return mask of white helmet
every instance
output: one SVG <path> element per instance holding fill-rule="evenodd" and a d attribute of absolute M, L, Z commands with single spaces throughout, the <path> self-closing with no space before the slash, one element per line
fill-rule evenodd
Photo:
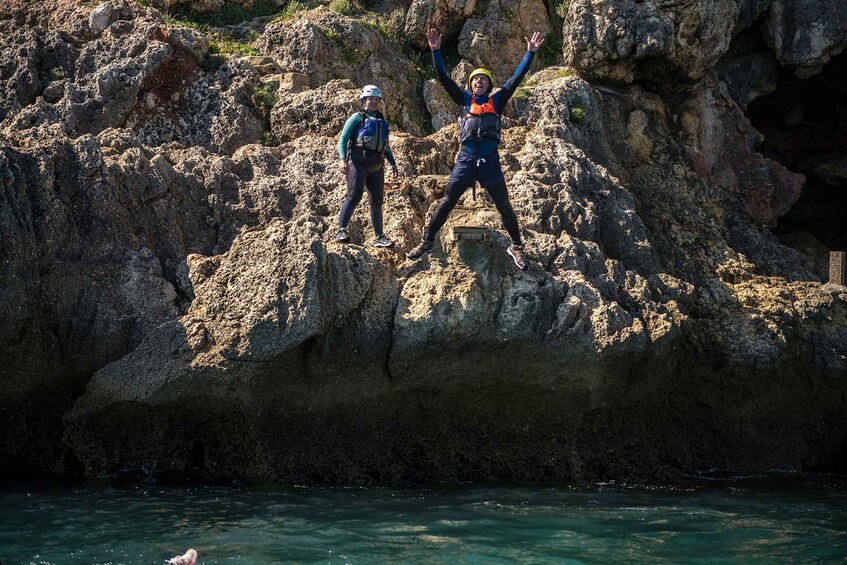
<path fill-rule="evenodd" d="M 373 96 L 382 99 L 382 95 L 380 90 L 377 86 L 373 85 L 367 85 L 363 87 L 360 96 L 360 100 L 361 100 L 367 97 Z"/>

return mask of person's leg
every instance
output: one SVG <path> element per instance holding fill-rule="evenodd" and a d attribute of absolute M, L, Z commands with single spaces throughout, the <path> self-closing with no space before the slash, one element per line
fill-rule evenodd
<path fill-rule="evenodd" d="M 453 184 L 449 183 L 445 190 L 445 195 L 441 200 L 428 225 L 424 232 L 420 243 L 407 254 L 407 258 L 416 259 L 426 253 L 431 253 L 434 249 L 434 241 L 437 234 L 448 218 L 449 214 L 458 202 L 461 196 L 469 187 L 468 185 Z"/>
<path fill-rule="evenodd" d="M 499 180 L 486 188 L 501 216 L 502 221 L 514 244 L 521 246 L 522 240 L 519 226 L 516 214 L 513 209 L 509 200 L 507 188 L 505 180 Z"/>
<path fill-rule="evenodd" d="M 420 243 L 406 254 L 409 259 L 416 259 L 427 253 L 431 253 L 434 249 L 434 241 L 437 234 L 448 218 L 449 214 L 456 205 L 462 195 L 475 181 L 474 164 L 473 160 L 461 151 L 457 157 L 456 162 L 445 190 L 445 195 L 441 200 L 424 232 Z"/>
<path fill-rule="evenodd" d="M 371 221 L 374 232 L 377 237 L 383 236 L 383 215 L 384 193 L 384 168 L 379 168 L 378 170 L 368 173 L 365 185 L 367 189 L 370 206 Z"/>
<path fill-rule="evenodd" d="M 445 195 L 441 200 L 432 217 L 424 233 L 423 238 L 429 241 L 434 241 L 437 234 L 448 218 L 449 214 L 456 205 L 464 192 L 469 188 L 469 185 L 457 184 L 449 183 L 445 190 Z"/>
<path fill-rule="evenodd" d="M 445 190 L 445 195 L 441 200 L 423 234 L 423 240 L 433 241 L 439 231 L 446 221 L 450 213 L 466 190 L 474 184 L 476 179 L 475 162 L 471 156 L 461 150 L 457 155 L 456 160 Z"/>
<path fill-rule="evenodd" d="M 348 159 L 347 188 L 347 194 L 345 199 L 342 204 L 339 216 L 339 229 L 346 230 L 356 206 L 362 197 L 367 176 L 366 169 L 363 164 Z"/>
<path fill-rule="evenodd" d="M 369 173 L 366 183 L 370 203 L 371 221 L 375 234 L 373 246 L 379 248 L 388 248 L 394 246 L 394 242 L 384 235 L 383 216 L 383 209 L 385 189 L 384 188 L 384 167 L 381 167 Z"/>
<path fill-rule="evenodd" d="M 512 243 L 507 250 L 507 254 L 511 257 L 518 268 L 526 271 L 527 265 L 518 220 L 509 200 L 507 188 L 498 157 L 480 165 L 478 172 L 480 182 L 487 190 L 500 214 L 504 226 L 512 239 Z"/>

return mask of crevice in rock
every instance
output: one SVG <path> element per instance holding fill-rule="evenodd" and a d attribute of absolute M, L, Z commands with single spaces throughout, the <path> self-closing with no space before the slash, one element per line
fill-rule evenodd
<path fill-rule="evenodd" d="M 206 471 L 207 448 L 203 442 L 196 439 L 188 455 L 189 466 L 193 471 L 201 473 Z"/>
<path fill-rule="evenodd" d="M 566 285 L 562 284 L 560 292 L 553 292 L 550 299 L 551 301 L 550 307 L 546 309 L 546 311 L 539 322 L 536 327 L 537 335 L 542 336 L 549 336 L 554 335 L 557 331 L 561 331 L 561 328 L 557 328 L 559 310 L 563 304 L 567 301 L 568 297 L 567 293 L 568 289 Z M 539 280 L 539 287 L 542 286 Z"/>
<path fill-rule="evenodd" d="M 141 207 L 149 206 L 157 202 L 170 197 L 170 190 L 166 189 L 163 193 L 157 194 L 142 201 Z"/>
<path fill-rule="evenodd" d="M 186 315 L 190 307 L 195 298 L 191 281 L 188 275 L 188 267 L 183 263 L 173 264 L 164 258 L 158 257 L 162 270 L 162 278 L 170 284 L 175 292 L 174 303 L 180 316 Z"/>
<path fill-rule="evenodd" d="M 310 375 L 310 370 L 312 354 L 318 341 L 318 337 L 311 337 L 302 343 L 299 348 L 301 356 L 302 368 L 302 374 L 308 376 Z"/>
<path fill-rule="evenodd" d="M 388 325 L 388 346 L 387 344 L 385 359 L 383 365 L 383 370 L 389 381 L 394 381 L 390 366 L 390 359 L 394 344 L 394 335 L 395 319 L 401 295 L 399 284 L 395 294 Z"/>
<path fill-rule="evenodd" d="M 747 114 L 754 127 L 763 134 L 763 140 L 757 148 L 764 155 L 784 164 L 789 170 L 806 175 L 806 181 L 799 198 L 786 215 L 779 219 L 775 232 L 782 242 L 799 249 L 812 258 L 825 256 L 827 250 L 847 250 L 847 135 L 847 53 L 833 57 L 820 74 L 803 80 L 794 76 L 790 69 L 782 69 L 779 75 L 777 88 L 770 94 L 758 97 L 748 105 Z"/>

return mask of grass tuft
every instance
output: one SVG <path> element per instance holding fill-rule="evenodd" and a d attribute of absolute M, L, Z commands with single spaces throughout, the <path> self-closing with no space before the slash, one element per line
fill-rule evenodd
<path fill-rule="evenodd" d="M 570 0 L 553 0 L 550 5 L 550 13 L 548 14 L 551 30 L 547 35 L 544 43 L 539 50 L 538 57 L 539 63 L 541 67 L 545 67 L 561 65 L 564 63 L 562 54 L 563 46 L 563 23 L 570 5 Z"/>
<path fill-rule="evenodd" d="M 298 13 L 309 9 L 312 7 L 312 3 L 301 2 L 298 0 L 291 0 L 283 10 L 276 15 L 272 21 L 272 23 L 289 20 L 295 18 Z"/>
<path fill-rule="evenodd" d="M 258 17 L 270 16 L 279 12 L 279 8 L 274 4 L 266 0 L 256 0 L 251 8 L 245 8 L 236 4 L 225 3 L 219 10 L 208 13 L 199 13 L 191 11 L 179 11 L 175 13 L 175 18 L 185 22 L 189 22 L 210 27 L 222 27 L 252 20 Z"/>
<path fill-rule="evenodd" d="M 586 113 L 584 109 L 575 102 L 571 107 L 569 111 L 569 116 L 571 121 L 577 125 L 583 125 L 586 123 L 587 119 Z"/>
<path fill-rule="evenodd" d="M 329 9 L 335 12 L 347 16 L 353 16 L 360 13 L 363 9 L 361 4 L 356 0 L 330 0 Z"/>
<path fill-rule="evenodd" d="M 262 135 L 260 140 L 262 145 L 270 147 L 275 147 L 279 145 L 279 142 L 275 136 L 271 131 L 265 131 Z"/>
<path fill-rule="evenodd" d="M 269 113 L 279 100 L 277 92 L 278 90 L 276 83 L 269 83 L 265 84 L 259 83 L 253 87 L 253 101 L 256 107 L 262 114 Z"/>
<path fill-rule="evenodd" d="M 373 14 L 371 19 L 366 20 L 363 24 L 375 30 L 383 36 L 383 38 L 391 42 L 395 42 L 397 38 L 401 36 L 405 22 L 405 12 L 400 7 L 387 14 Z"/>
<path fill-rule="evenodd" d="M 512 97 L 513 100 L 526 100 L 529 96 L 529 92 L 526 87 L 520 86 L 516 90 Z"/>

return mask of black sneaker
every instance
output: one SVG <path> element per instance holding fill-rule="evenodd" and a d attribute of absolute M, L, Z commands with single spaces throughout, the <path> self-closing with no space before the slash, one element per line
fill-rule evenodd
<path fill-rule="evenodd" d="M 350 243 L 350 238 L 345 228 L 339 228 L 334 239 L 338 242 L 343 243 Z"/>
<path fill-rule="evenodd" d="M 406 254 L 407 258 L 413 260 L 417 259 L 421 257 L 425 254 L 430 253 L 434 250 L 435 246 L 434 241 L 427 241 L 426 239 L 422 239 L 420 243 Z"/>
<path fill-rule="evenodd" d="M 507 254 L 511 257 L 518 268 L 522 270 L 527 270 L 527 266 L 524 253 L 524 246 L 520 245 L 512 244 L 507 250 Z"/>
<path fill-rule="evenodd" d="M 373 243 L 373 247 L 382 248 L 389 248 L 394 246 L 394 242 L 390 240 L 384 235 L 380 235 L 375 238 Z"/>

